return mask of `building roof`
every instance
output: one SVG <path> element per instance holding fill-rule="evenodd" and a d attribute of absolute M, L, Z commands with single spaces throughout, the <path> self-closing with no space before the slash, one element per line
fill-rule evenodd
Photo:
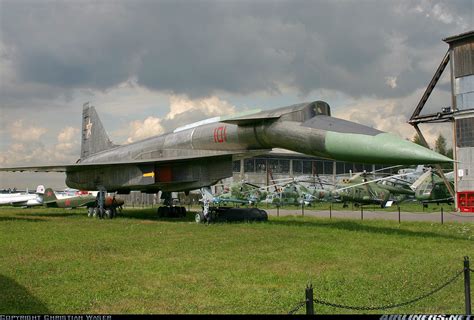
<path fill-rule="evenodd" d="M 442 40 L 444 41 L 449 44 L 450 44 L 463 40 L 473 37 L 474 39 L 474 30 L 471 30 L 460 34 L 448 37 Z"/>

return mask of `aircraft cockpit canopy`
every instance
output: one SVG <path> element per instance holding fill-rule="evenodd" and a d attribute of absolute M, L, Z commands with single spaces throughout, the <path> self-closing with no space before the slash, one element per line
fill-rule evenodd
<path fill-rule="evenodd" d="M 286 120 L 303 122 L 312 118 L 316 116 L 322 115 L 331 116 L 330 107 L 326 102 L 322 101 L 315 101 L 313 102 L 295 105 L 289 107 L 284 109 L 280 109 L 282 114 L 282 119 Z"/>
<path fill-rule="evenodd" d="M 331 116 L 330 107 L 326 102 L 322 101 L 316 101 L 309 104 L 309 105 L 311 109 L 312 116 L 310 117 L 313 117 L 317 115 L 322 115 Z"/>

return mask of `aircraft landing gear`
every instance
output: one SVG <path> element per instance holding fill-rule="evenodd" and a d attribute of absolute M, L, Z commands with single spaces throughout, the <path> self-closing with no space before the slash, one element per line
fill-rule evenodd
<path fill-rule="evenodd" d="M 174 206 L 172 203 L 172 199 L 171 192 L 162 192 L 161 198 L 164 198 L 164 203 L 163 201 L 164 206 L 159 207 L 157 210 L 158 217 L 177 218 L 185 217 L 186 215 L 186 208 L 181 206 Z"/>
<path fill-rule="evenodd" d="M 162 206 L 157 209 L 158 218 L 159 217 L 178 218 L 187 216 L 186 215 L 186 211 L 185 207 L 179 206 Z"/>
<path fill-rule="evenodd" d="M 97 197 L 95 202 L 95 206 L 91 207 L 88 207 L 88 217 L 97 217 L 100 219 L 108 218 L 109 219 L 116 217 L 117 213 L 117 207 L 118 209 L 117 203 L 114 196 L 112 200 L 112 204 L 107 207 L 105 206 L 106 198 L 106 190 L 100 189 L 97 195 Z"/>
<path fill-rule="evenodd" d="M 196 212 L 195 218 L 195 222 L 199 224 L 200 223 L 204 223 L 206 220 L 203 213 L 201 212 L 197 213 Z"/>
<path fill-rule="evenodd" d="M 206 223 L 221 221 L 268 221 L 268 216 L 266 212 L 257 208 L 240 208 L 224 207 L 220 207 L 210 206 L 213 202 L 213 197 L 209 187 L 205 187 L 201 189 L 202 200 L 201 198 L 200 200 L 203 204 L 202 212 L 195 214 L 195 221 L 198 223 Z"/>
<path fill-rule="evenodd" d="M 244 208 L 222 207 L 209 207 L 207 216 L 204 212 L 197 213 L 195 216 L 195 222 L 198 223 L 226 222 L 235 221 L 268 221 L 268 215 L 266 211 L 256 208 Z"/>

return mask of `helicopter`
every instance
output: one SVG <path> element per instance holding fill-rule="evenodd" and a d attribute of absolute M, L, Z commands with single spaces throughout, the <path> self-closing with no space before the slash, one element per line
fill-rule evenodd
<path fill-rule="evenodd" d="M 428 203 L 435 203 L 439 205 L 441 203 L 446 203 L 450 204 L 454 202 L 454 199 L 449 192 L 442 178 L 436 174 L 433 170 L 430 169 L 418 178 L 410 187 L 415 191 L 415 198 L 419 201 L 426 207 Z M 454 172 L 452 171 L 444 174 L 446 178 L 454 189 Z"/>
<path fill-rule="evenodd" d="M 383 208 L 391 205 L 394 202 L 389 202 L 395 195 L 412 196 L 415 194 L 407 184 L 403 183 L 395 183 L 391 181 L 401 175 L 392 175 L 388 177 L 371 180 L 367 180 L 367 173 L 358 173 L 349 179 L 343 179 L 342 181 L 332 193 L 338 195 L 342 202 L 344 202 L 344 207 L 348 207 L 348 202 L 352 202 L 358 205 L 371 204 L 375 204 L 379 205 Z"/>
<path fill-rule="evenodd" d="M 261 187 L 257 185 L 244 181 L 233 183 L 229 186 L 223 186 L 223 193 L 213 196 L 213 202 L 217 205 L 221 204 L 225 205 L 229 203 L 240 204 L 254 205 L 267 197 L 267 192 Z"/>

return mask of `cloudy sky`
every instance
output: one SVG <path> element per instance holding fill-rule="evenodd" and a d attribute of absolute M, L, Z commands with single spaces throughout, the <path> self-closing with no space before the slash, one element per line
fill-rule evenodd
<path fill-rule="evenodd" d="M 89 101 L 95 105 L 114 143 L 126 143 L 171 130 L 177 126 L 206 118 L 253 108 L 267 109 L 317 99 L 328 101 L 332 108 L 333 115 L 397 134 L 405 138 L 413 138 L 414 130 L 406 123 L 448 47 L 443 38 L 473 29 L 473 0 L 429 1 L 161 1 L 156 0 L 98 1 L 0 0 L 0 166 L 72 163 L 79 157 L 82 103 Z M 23 174 L 0 174 L 0 187 L 34 187 L 41 182 L 58 187 L 64 186 L 64 176 L 57 174 Z M 428 103 L 429 110 L 437 111 L 450 104 L 449 78 L 447 72 Z M 441 132 L 451 139 L 449 126 L 422 127 L 431 141 Z"/>

